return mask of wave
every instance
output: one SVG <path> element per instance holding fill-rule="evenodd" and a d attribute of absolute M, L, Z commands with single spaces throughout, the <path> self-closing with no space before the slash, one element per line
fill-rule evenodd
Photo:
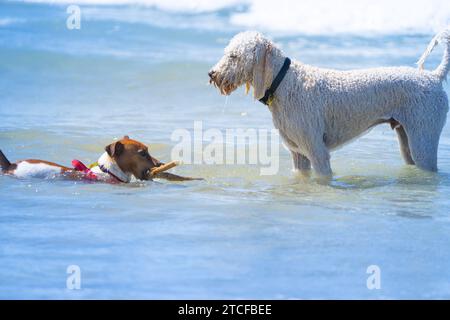
<path fill-rule="evenodd" d="M 6 18 L 0 18 L 0 27 L 5 26 L 7 26 L 18 23 L 21 23 L 25 21 L 24 19 Z"/>
<path fill-rule="evenodd" d="M 300 1 L 282 0 L 152 0 L 77 0 L 76 3 L 80 5 L 121 6 L 130 5 L 155 9 L 168 12 L 198 14 L 228 10 L 229 14 L 225 15 L 225 25 L 231 25 L 232 27 L 254 29 L 285 35 L 302 34 L 320 35 L 337 34 L 356 34 L 360 35 L 383 34 L 430 34 L 434 33 L 450 24 L 450 7 L 447 0 L 433 0 L 423 1 L 415 0 L 351 0 L 306 0 Z M 71 4 L 74 0 L 18 0 L 24 2 L 62 4 Z"/>
<path fill-rule="evenodd" d="M 88 5 L 136 5 L 148 7 L 154 7 L 165 11 L 186 12 L 209 12 L 219 10 L 230 7 L 237 6 L 243 3 L 247 3 L 250 1 L 234 0 L 75 0 L 77 1 L 69 0 L 15 0 L 17 1 L 33 3 L 67 4 Z"/>

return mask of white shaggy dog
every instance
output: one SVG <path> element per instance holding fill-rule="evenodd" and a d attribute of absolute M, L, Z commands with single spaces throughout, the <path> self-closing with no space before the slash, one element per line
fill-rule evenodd
<path fill-rule="evenodd" d="M 420 168 L 432 171 L 437 171 L 437 153 L 440 134 L 445 123 L 448 110 L 448 100 L 442 84 L 450 68 L 450 29 L 436 35 L 419 61 L 419 68 L 395 67 L 340 71 L 310 66 L 294 60 L 285 73 L 280 69 L 288 60 L 281 50 L 259 32 L 245 32 L 237 34 L 225 49 L 224 56 L 209 72 L 210 81 L 219 88 L 222 94 L 228 95 L 238 87 L 245 84 L 248 91 L 251 85 L 254 90 L 254 98 L 260 100 L 272 85 L 276 76 L 280 73 L 281 82 L 267 102 L 268 107 L 272 114 L 274 124 L 292 154 L 295 169 L 306 173 L 312 167 L 319 176 L 331 177 L 330 151 L 360 136 L 376 125 L 382 123 L 390 123 L 397 133 L 402 156 L 407 164 L 414 164 Z M 433 71 L 423 70 L 422 66 L 427 56 L 440 40 L 446 43 L 445 54 L 439 67 Z"/>

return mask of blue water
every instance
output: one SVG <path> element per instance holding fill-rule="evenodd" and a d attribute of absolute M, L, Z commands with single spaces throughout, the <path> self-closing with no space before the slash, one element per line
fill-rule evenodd
<path fill-rule="evenodd" d="M 428 173 L 403 165 L 394 133 L 387 125 L 377 127 L 371 133 L 332 154 L 333 180 L 328 186 L 295 177 L 291 171 L 289 153 L 280 147 L 280 170 L 276 176 L 260 176 L 258 165 L 184 165 L 176 173 L 204 177 L 206 181 L 183 183 L 154 182 L 134 183 L 124 186 L 53 180 L 23 179 L 0 176 L 0 298 L 194 298 L 450 298 L 450 126 L 445 126 L 440 146 L 438 174 Z M 231 13 L 245 8 L 224 8 L 204 13 L 162 11 L 153 7 L 117 6 L 82 6 L 82 29 L 73 31 L 66 28 L 66 6 L 9 2 L 0 2 L 0 147 L 10 159 L 40 158 L 68 165 L 74 157 L 88 163 L 96 160 L 108 143 L 125 134 L 148 144 L 153 155 L 167 162 L 174 143 L 170 138 L 173 130 L 180 128 L 192 129 L 194 121 L 203 121 L 204 128 L 272 128 L 270 112 L 240 89 L 226 100 L 207 84 L 207 70 L 219 59 L 228 39 L 242 28 L 227 23 Z M 428 43 L 431 32 L 367 36 L 345 34 L 333 35 L 283 34 L 268 31 L 290 56 L 313 65 L 342 69 L 395 65 L 413 65 Z M 381 290 L 369 290 L 366 285 L 368 265 L 379 265 L 381 272 Z M 71 264 L 81 268 L 81 290 L 66 289 L 67 268 Z M 427 66 L 436 66 L 442 55 L 442 48 L 432 55 Z"/>

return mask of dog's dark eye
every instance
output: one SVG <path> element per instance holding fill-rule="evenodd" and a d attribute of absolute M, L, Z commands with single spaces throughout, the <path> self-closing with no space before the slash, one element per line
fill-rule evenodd
<path fill-rule="evenodd" d="M 236 59 L 239 57 L 235 54 L 231 54 L 230 57 L 232 59 Z"/>
<path fill-rule="evenodd" d="M 138 152 L 141 156 L 146 157 L 148 156 L 148 152 L 145 150 L 140 151 Z"/>

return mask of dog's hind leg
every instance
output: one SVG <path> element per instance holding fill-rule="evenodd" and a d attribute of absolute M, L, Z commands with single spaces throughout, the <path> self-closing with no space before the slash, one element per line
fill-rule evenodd
<path fill-rule="evenodd" d="M 411 155 L 412 159 L 417 167 L 429 171 L 437 171 L 437 157 L 439 138 L 440 134 L 435 132 L 420 132 L 417 129 L 409 130 L 405 127 L 408 138 L 408 142 Z"/>
<path fill-rule="evenodd" d="M 400 151 L 403 158 L 406 164 L 413 165 L 415 164 L 413 159 L 412 158 L 409 146 L 408 137 L 404 128 L 404 127 L 399 124 L 395 127 L 395 128 L 399 142 Z"/>
<path fill-rule="evenodd" d="M 437 171 L 437 157 L 439 141 L 442 130 L 445 124 L 448 110 L 448 99 L 444 91 L 438 92 L 430 93 L 429 99 L 416 103 L 412 108 L 409 108 L 409 114 L 399 114 L 399 120 L 405 131 L 407 138 L 410 153 L 415 165 L 419 168 L 430 171 Z"/>

